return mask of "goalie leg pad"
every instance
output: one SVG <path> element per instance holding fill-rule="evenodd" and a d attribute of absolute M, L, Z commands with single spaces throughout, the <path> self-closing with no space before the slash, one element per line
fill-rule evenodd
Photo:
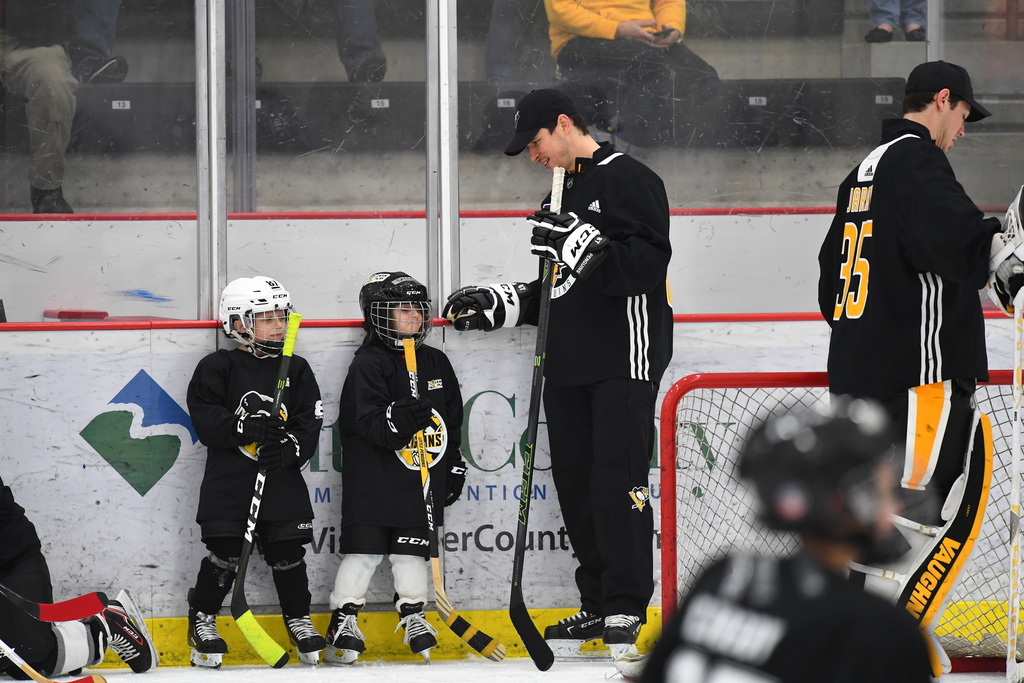
<path fill-rule="evenodd" d="M 955 513 L 934 541 L 929 550 L 908 573 L 896 601 L 896 605 L 905 609 L 916 619 L 922 629 L 931 632 L 937 624 L 950 590 L 955 584 L 977 540 L 988 501 L 992 472 L 993 447 L 991 424 L 988 417 L 976 411 L 970 451 L 966 460 L 962 493 Z"/>
<path fill-rule="evenodd" d="M 349 553 L 343 558 L 336 574 L 334 587 L 329 598 L 329 605 L 332 611 L 339 608 L 348 603 L 363 605 L 365 601 L 364 597 L 377 566 L 383 559 L 383 554 L 359 554 Z"/>
<path fill-rule="evenodd" d="M 92 617 L 88 620 L 56 623 L 51 626 L 57 641 L 57 657 L 52 676 L 63 676 L 75 670 L 96 665 L 103 659 L 109 637 L 103 618 Z"/>

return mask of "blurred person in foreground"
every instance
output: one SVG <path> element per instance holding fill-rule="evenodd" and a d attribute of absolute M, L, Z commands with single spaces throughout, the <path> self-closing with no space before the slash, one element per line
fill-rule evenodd
<path fill-rule="evenodd" d="M 662 681 L 694 683 L 729 680 L 813 683 L 817 681 L 928 682 L 932 673 L 925 638 L 909 613 L 847 580 L 848 563 L 889 552 L 896 531 L 891 518 L 898 511 L 892 441 L 888 418 L 880 405 L 868 400 L 833 396 L 830 408 L 819 410 L 800 409 L 773 417 L 752 432 L 743 447 L 737 469 L 757 494 L 760 518 L 772 529 L 798 534 L 800 550 L 788 559 L 737 553 L 715 562 L 698 580 L 654 649 L 640 678 L 644 683 Z"/>

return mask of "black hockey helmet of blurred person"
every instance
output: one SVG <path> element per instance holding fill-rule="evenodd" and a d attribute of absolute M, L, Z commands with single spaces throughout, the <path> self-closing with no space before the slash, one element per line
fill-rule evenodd
<path fill-rule="evenodd" d="M 395 311 L 412 311 L 418 313 L 422 321 L 417 331 L 412 334 L 417 349 L 424 342 L 431 329 L 430 299 L 425 286 L 414 278 L 401 271 L 393 272 L 377 272 L 370 276 L 359 292 L 359 305 L 364 317 L 363 326 L 366 330 L 375 332 L 386 345 L 397 350 L 402 350 L 403 344 L 402 339 L 411 335 L 399 333 L 395 328 Z"/>
<path fill-rule="evenodd" d="M 251 350 L 258 351 L 258 357 L 277 357 L 282 352 L 284 344 L 283 338 L 279 340 L 259 341 L 255 338 L 254 327 L 257 315 L 283 310 L 286 325 L 289 314 L 293 309 L 289 294 L 280 283 L 270 277 L 256 276 L 247 278 L 238 278 L 227 284 L 221 294 L 219 309 L 220 322 L 225 335 L 240 342 Z M 240 333 L 233 327 L 236 319 L 241 321 L 244 330 Z"/>
<path fill-rule="evenodd" d="M 799 408 L 771 417 L 748 435 L 740 454 L 739 475 L 753 485 L 760 502 L 760 516 L 768 526 L 777 530 L 794 532 L 826 540 L 850 542 L 861 547 L 870 554 L 885 552 L 900 540 L 891 522 L 891 513 L 895 512 L 897 479 L 892 465 L 895 452 L 888 418 L 882 406 L 874 401 L 831 395 L 830 406 L 816 409 Z"/>

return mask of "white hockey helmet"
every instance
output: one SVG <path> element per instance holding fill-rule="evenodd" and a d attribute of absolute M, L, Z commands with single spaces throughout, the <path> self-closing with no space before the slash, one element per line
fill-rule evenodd
<path fill-rule="evenodd" d="M 256 314 L 284 310 L 286 322 L 292 308 L 289 293 L 275 280 L 261 275 L 249 278 L 238 278 L 227 284 L 221 295 L 219 310 L 221 324 L 226 336 L 236 340 L 268 357 L 279 356 L 283 348 L 284 341 L 257 341 L 254 332 Z M 239 333 L 233 324 L 236 319 L 242 322 L 243 332 Z"/>

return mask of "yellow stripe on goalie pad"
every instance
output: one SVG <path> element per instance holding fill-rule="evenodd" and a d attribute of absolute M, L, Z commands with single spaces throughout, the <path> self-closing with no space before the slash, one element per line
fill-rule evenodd
<path fill-rule="evenodd" d="M 905 464 L 901 486 L 913 490 L 923 490 L 930 481 L 939 457 L 950 411 L 950 402 L 952 387 L 950 380 L 912 388 L 908 390 L 908 410 Z"/>

